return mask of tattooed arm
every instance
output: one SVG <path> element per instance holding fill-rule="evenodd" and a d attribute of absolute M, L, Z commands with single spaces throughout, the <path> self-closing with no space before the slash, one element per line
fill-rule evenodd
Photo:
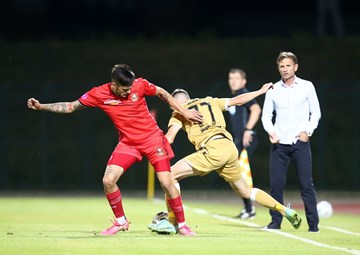
<path fill-rule="evenodd" d="M 202 115 L 197 111 L 193 110 L 189 110 L 182 107 L 167 91 L 162 88 L 157 86 L 156 89 L 156 94 L 159 98 L 165 102 L 172 108 L 177 111 L 187 119 L 194 122 L 202 122 Z"/>
<path fill-rule="evenodd" d="M 157 86 L 156 89 L 156 94 L 160 99 L 166 103 L 175 110 L 176 110 L 182 114 L 186 111 L 185 110 L 170 94 L 167 91 L 162 88 Z"/>
<path fill-rule="evenodd" d="M 81 104 L 78 100 L 71 102 L 61 102 L 45 104 L 41 104 L 38 100 L 34 98 L 30 98 L 29 100 L 28 98 L 27 104 L 28 108 L 35 110 L 47 111 L 57 113 L 70 113 L 86 108 L 86 107 Z"/>

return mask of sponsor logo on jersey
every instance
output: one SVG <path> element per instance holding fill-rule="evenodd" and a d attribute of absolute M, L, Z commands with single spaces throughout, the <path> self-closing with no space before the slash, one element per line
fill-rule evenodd
<path fill-rule="evenodd" d="M 86 93 L 80 97 L 82 98 L 80 99 L 86 100 L 88 97 L 88 93 Z"/>
<path fill-rule="evenodd" d="M 156 153 L 159 157 L 160 156 L 164 155 L 165 152 L 164 151 L 161 147 L 156 147 L 158 148 L 155 148 Z"/>
<path fill-rule="evenodd" d="M 202 133 L 208 130 L 208 129 L 212 126 L 208 125 L 205 127 L 201 128 L 200 132 L 201 130 L 201 134 Z"/>
<path fill-rule="evenodd" d="M 192 99 L 185 104 L 188 105 L 189 105 L 200 100 L 199 98 L 194 98 L 196 99 Z"/>
<path fill-rule="evenodd" d="M 108 99 L 104 101 L 104 104 L 107 105 L 117 105 L 121 104 L 121 100 L 113 99 Z"/>
<path fill-rule="evenodd" d="M 137 101 L 139 99 L 137 93 L 132 93 L 130 96 L 130 100 L 133 102 Z"/>

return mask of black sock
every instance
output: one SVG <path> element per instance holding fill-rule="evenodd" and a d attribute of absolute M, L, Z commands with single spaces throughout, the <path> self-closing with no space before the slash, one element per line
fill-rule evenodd
<path fill-rule="evenodd" d="M 252 201 L 249 199 L 247 199 L 243 198 L 245 209 L 247 212 L 251 212 L 252 208 Z"/>

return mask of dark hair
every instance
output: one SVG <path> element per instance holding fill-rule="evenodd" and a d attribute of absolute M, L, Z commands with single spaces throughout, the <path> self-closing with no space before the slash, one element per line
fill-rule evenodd
<path fill-rule="evenodd" d="M 116 64 L 112 69 L 111 73 L 111 77 L 112 81 L 114 81 L 123 86 L 131 86 L 135 78 L 135 75 L 131 69 L 127 64 Z"/>
<path fill-rule="evenodd" d="M 239 73 L 241 75 L 243 79 L 246 79 L 246 72 L 243 70 L 239 68 L 231 68 L 229 72 L 230 73 Z"/>

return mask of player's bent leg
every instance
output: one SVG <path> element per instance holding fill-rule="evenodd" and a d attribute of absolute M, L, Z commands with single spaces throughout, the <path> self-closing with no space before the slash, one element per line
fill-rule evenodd
<path fill-rule="evenodd" d="M 295 210 L 286 207 L 277 201 L 267 193 L 260 189 L 256 188 L 250 188 L 246 182 L 242 177 L 241 179 L 235 182 L 230 183 L 231 187 L 239 194 L 243 197 L 248 198 L 248 197 L 253 201 L 257 202 L 263 206 L 268 208 L 279 212 L 286 217 L 295 229 L 298 229 L 300 226 L 302 221 Z"/>
<path fill-rule="evenodd" d="M 178 181 L 185 178 L 190 176 L 199 175 L 198 171 L 197 170 L 192 168 L 184 159 L 181 159 L 172 166 L 171 167 L 171 174 L 173 181 L 174 184 L 180 195 L 180 185 Z M 173 225 L 177 225 L 176 217 L 175 217 L 174 213 L 171 209 L 170 205 L 167 203 L 166 204 L 168 212 L 168 219 Z M 165 196 L 165 201 L 167 201 L 170 197 L 166 195 Z"/>
<path fill-rule="evenodd" d="M 229 183 L 231 187 L 235 192 L 235 193 L 243 199 L 245 204 L 245 201 L 249 201 L 251 203 L 251 207 L 250 211 L 248 211 L 245 209 L 243 209 L 237 218 L 246 219 L 255 219 L 255 214 L 256 216 L 254 205 L 253 207 L 252 202 L 250 199 L 251 188 L 246 180 L 245 182 L 243 178 L 236 182 L 231 182 Z"/>
<path fill-rule="evenodd" d="M 103 183 L 105 194 L 115 216 L 115 220 L 112 221 L 112 225 L 108 228 L 102 231 L 100 235 L 114 235 L 120 231 L 128 230 L 130 222 L 126 219 L 123 208 L 122 203 L 122 198 L 121 193 L 116 183 L 119 179 L 122 174 L 123 174 L 124 170 L 122 167 L 115 165 L 108 165 L 105 171 L 103 178 Z"/>
<path fill-rule="evenodd" d="M 183 158 L 175 163 L 171 168 L 171 172 L 172 178 L 176 188 L 177 188 L 180 194 L 180 186 L 179 181 L 185 178 L 192 176 L 196 176 L 200 175 L 199 171 L 195 169 L 187 163 L 185 159 Z M 167 206 L 169 217 L 169 221 L 175 225 L 177 224 L 176 219 L 168 203 L 167 202 Z"/>
<path fill-rule="evenodd" d="M 284 216 L 286 207 L 282 205 L 274 199 L 268 194 L 260 189 L 256 188 L 250 188 L 246 181 L 242 178 L 239 180 L 234 182 L 230 182 L 230 184 L 234 191 L 244 198 L 248 198 L 259 203 L 260 204 L 268 208 L 273 209 L 279 211 L 282 215 L 283 213 Z"/>
<path fill-rule="evenodd" d="M 167 197 L 172 198 L 178 197 L 179 196 L 179 192 L 177 188 L 175 187 L 170 171 L 162 171 L 156 173 L 161 186 L 165 193 Z"/>
<path fill-rule="evenodd" d="M 165 199 L 168 215 L 168 221 L 175 226 L 179 225 L 178 224 L 175 215 L 170 206 L 168 202 L 169 197 L 170 198 L 165 192 Z M 181 191 L 179 182 L 176 181 L 176 180 L 172 180 L 174 181 L 174 185 L 175 187 L 178 191 L 181 196 Z"/>
<path fill-rule="evenodd" d="M 245 178 L 241 178 L 240 180 L 233 182 L 229 182 L 229 183 L 231 187 L 234 191 L 239 196 L 243 198 L 250 199 L 250 197 L 251 189 L 247 183 L 244 179 Z"/>
<path fill-rule="evenodd" d="M 115 165 L 108 165 L 106 168 L 102 181 L 104 188 L 105 193 L 108 194 L 115 192 L 118 189 L 117 184 L 116 184 L 120 177 L 124 172 L 124 170 L 122 167 Z"/>
<path fill-rule="evenodd" d="M 179 181 L 182 179 L 192 176 L 196 176 L 200 175 L 200 172 L 188 164 L 184 158 L 175 163 L 172 167 L 171 165 L 171 174 L 173 179 L 177 181 Z"/>
<path fill-rule="evenodd" d="M 169 211 L 173 213 L 176 219 L 177 225 L 178 223 L 179 234 L 184 235 L 190 236 L 197 235 L 186 225 L 184 211 L 181 196 L 177 188 L 176 188 L 170 171 L 156 171 L 156 172 L 157 176 L 162 187 L 165 193 L 167 203 L 170 210 Z M 154 167 L 157 170 L 156 164 Z"/>
<path fill-rule="evenodd" d="M 286 207 L 279 202 L 277 201 L 271 196 L 267 193 L 262 190 L 257 188 L 253 188 L 251 191 L 250 198 L 252 201 L 256 201 L 262 205 L 276 211 L 280 212 L 283 216 L 285 216 L 295 229 L 297 229 L 300 227 L 302 220 L 298 215 L 298 213 L 294 210 L 288 207 Z"/>
<path fill-rule="evenodd" d="M 182 203 L 180 193 L 178 189 L 176 187 L 171 177 L 171 173 L 167 171 L 162 171 L 164 172 L 158 172 L 156 173 L 162 188 L 164 190 L 166 202 L 169 214 L 175 218 L 176 219 L 171 219 L 170 222 L 174 223 L 174 226 L 177 222 L 181 221 L 179 222 L 185 221 L 184 217 L 185 216 L 181 215 L 181 210 L 183 213 Z M 180 211 L 180 215 L 176 215 L 177 210 L 179 213 Z M 174 208 L 175 206 L 175 210 L 174 212 Z"/>

